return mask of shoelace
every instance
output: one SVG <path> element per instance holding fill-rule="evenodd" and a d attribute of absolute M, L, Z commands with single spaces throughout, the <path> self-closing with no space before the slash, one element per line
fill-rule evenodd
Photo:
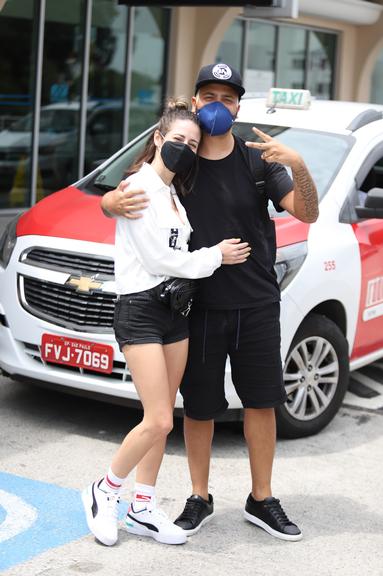
<path fill-rule="evenodd" d="M 265 504 L 265 508 L 267 508 L 277 522 L 285 526 L 288 525 L 292 524 L 292 523 L 287 516 L 282 507 L 280 504 L 280 500 L 276 499 L 275 498 L 272 502 L 268 503 Z"/>
<path fill-rule="evenodd" d="M 184 510 L 182 514 L 183 519 L 190 520 L 193 522 L 198 518 L 199 512 L 200 510 L 203 506 L 203 502 L 202 502 L 198 500 L 191 500 L 187 499 L 186 504 Z"/>
<path fill-rule="evenodd" d="M 153 504 L 149 504 L 143 511 L 144 513 L 145 511 L 154 515 L 153 521 L 160 525 L 171 525 L 173 526 L 174 524 L 169 518 L 167 514 L 162 510 L 161 509 L 156 507 L 153 502 Z M 135 513 L 134 509 L 132 513 Z"/>

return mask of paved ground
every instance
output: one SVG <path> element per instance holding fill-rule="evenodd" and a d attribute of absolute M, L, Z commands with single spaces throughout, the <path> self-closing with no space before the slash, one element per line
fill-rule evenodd
<path fill-rule="evenodd" d="M 221 576 L 225 574 L 242 576 L 383 576 L 383 529 L 381 463 L 383 448 L 383 412 L 344 407 L 328 428 L 315 437 L 293 441 L 279 441 L 274 468 L 274 490 L 288 512 L 301 525 L 305 539 L 295 544 L 274 539 L 242 519 L 242 510 L 249 488 L 247 453 L 239 424 L 219 424 L 216 431 L 210 490 L 215 496 L 216 516 L 201 532 L 189 539 L 186 545 L 170 547 L 129 535 L 121 528 L 119 544 L 111 549 L 97 544 L 87 530 L 83 517 L 79 496 L 80 490 L 96 476 L 103 473 L 126 430 L 140 420 L 139 412 L 17 384 L 6 378 L 0 379 L 0 487 L 0 505 L 8 509 L 9 515 L 19 506 L 19 523 L 14 521 L 13 528 L 22 532 L 6 541 L 5 518 L 0 513 L 0 556 L 5 576 L 68 576 L 79 574 L 102 576 L 148 575 L 165 576 Z M 190 490 L 180 422 L 178 422 L 169 440 L 157 490 L 160 504 L 173 518 L 177 515 Z M 130 495 L 132 479 L 127 486 L 126 500 Z"/>

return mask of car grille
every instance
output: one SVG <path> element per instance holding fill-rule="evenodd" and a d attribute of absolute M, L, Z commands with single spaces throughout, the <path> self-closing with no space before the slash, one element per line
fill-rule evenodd
<path fill-rule="evenodd" d="M 114 278 L 114 262 L 112 258 L 100 257 L 93 257 L 86 254 L 42 248 L 33 248 L 21 253 L 20 260 L 27 264 L 42 267 L 48 269 L 71 273 L 86 273 L 104 275 Z"/>
<path fill-rule="evenodd" d="M 109 333 L 113 331 L 113 319 L 116 294 L 105 292 L 77 292 L 72 287 L 25 276 L 19 276 L 19 295 L 22 306 L 30 313 L 49 322 L 72 330 L 103 333 Z"/>

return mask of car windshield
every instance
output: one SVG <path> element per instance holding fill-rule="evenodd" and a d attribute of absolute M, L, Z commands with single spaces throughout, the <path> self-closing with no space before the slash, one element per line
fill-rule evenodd
<path fill-rule="evenodd" d="M 254 124 L 257 128 L 286 145 L 296 150 L 303 158 L 312 176 L 317 188 L 319 199 L 323 198 L 336 175 L 346 156 L 353 143 L 352 137 L 335 134 L 295 128 L 270 125 L 264 125 Z M 233 131 L 246 140 L 259 141 L 252 130 L 253 124 L 237 122 L 234 126 Z M 288 167 L 287 169 L 291 176 L 291 171 Z M 277 216 L 282 216 L 279 212 Z"/>
<path fill-rule="evenodd" d="M 50 110 L 41 110 L 40 123 L 40 132 L 45 133 L 61 133 L 68 132 L 74 129 L 78 113 L 76 110 L 58 109 L 52 109 Z M 13 132 L 28 132 L 32 131 L 32 115 L 28 113 L 28 115 L 16 121 L 10 126 L 9 130 Z"/>
<path fill-rule="evenodd" d="M 308 167 L 317 187 L 319 198 L 323 198 L 337 173 L 353 143 L 353 138 L 349 136 L 288 127 L 284 127 L 272 125 L 257 125 L 258 128 L 288 146 L 293 148 L 300 153 Z M 99 173 L 93 181 L 92 191 L 98 193 L 116 188 L 121 180 L 126 176 L 126 170 L 131 164 L 146 142 L 148 136 L 154 128 L 154 126 L 134 140 L 131 144 Z M 252 130 L 253 124 L 236 122 L 232 130 L 246 140 L 258 141 Z M 273 217 L 277 214 L 270 201 L 269 210 Z M 278 214 L 279 217 L 288 214 L 283 212 Z M 89 180 L 86 186 L 89 190 Z M 291 170 L 287 168 L 290 174 Z"/>

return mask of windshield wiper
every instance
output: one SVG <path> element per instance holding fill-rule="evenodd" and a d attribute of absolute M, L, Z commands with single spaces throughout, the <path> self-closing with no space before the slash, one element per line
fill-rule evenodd
<path fill-rule="evenodd" d="M 107 184 L 99 182 L 98 183 L 97 180 L 93 183 L 93 186 L 102 191 L 108 192 L 109 191 L 113 190 L 118 187 Z"/>

